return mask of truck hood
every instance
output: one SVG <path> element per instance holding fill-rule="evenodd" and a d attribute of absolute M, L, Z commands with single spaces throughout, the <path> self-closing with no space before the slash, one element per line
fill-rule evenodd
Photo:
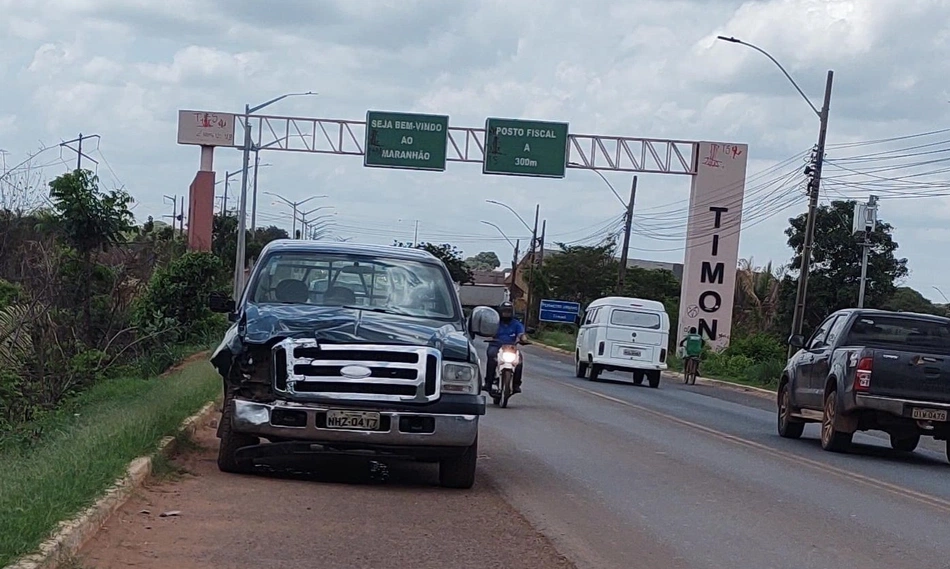
<path fill-rule="evenodd" d="M 470 343 L 460 325 L 428 319 L 339 307 L 326 307 L 302 305 L 252 305 L 246 307 L 243 320 L 236 325 L 238 335 L 243 337 L 243 342 L 250 344 L 266 344 L 285 338 L 313 338 L 321 342 L 338 343 L 395 344 L 433 347 L 442 352 L 444 360 L 473 361 L 474 355 L 470 353 Z"/>

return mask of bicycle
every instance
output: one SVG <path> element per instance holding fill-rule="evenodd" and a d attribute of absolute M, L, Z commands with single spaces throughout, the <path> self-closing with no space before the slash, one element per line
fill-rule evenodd
<path fill-rule="evenodd" d="M 684 363 L 684 384 L 695 384 L 697 375 L 698 375 L 699 359 L 696 355 L 695 356 L 687 357 Z"/>

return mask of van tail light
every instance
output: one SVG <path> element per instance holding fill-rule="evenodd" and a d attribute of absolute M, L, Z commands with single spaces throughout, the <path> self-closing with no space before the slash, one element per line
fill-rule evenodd
<path fill-rule="evenodd" d="M 854 391 L 859 392 L 867 392 L 870 388 L 873 363 L 873 357 L 862 357 L 859 362 L 856 369 L 853 387 Z"/>
<path fill-rule="evenodd" d="M 664 347 L 660 351 L 660 362 L 664 362 L 666 361 L 666 357 L 667 351 Z"/>

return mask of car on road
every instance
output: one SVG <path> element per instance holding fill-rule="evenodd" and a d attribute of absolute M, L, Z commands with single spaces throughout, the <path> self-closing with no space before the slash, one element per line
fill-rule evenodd
<path fill-rule="evenodd" d="M 790 344 L 799 350 L 788 362 L 780 381 L 777 402 L 779 435 L 788 438 L 801 438 L 805 423 L 821 422 L 821 445 L 824 450 L 843 452 L 848 451 L 855 431 L 882 430 L 889 435 L 892 449 L 905 452 L 915 451 L 922 435 L 946 442 L 950 437 L 950 318 L 911 313 L 847 308 L 827 317 L 807 340 L 800 336 L 790 337 Z M 950 461 L 950 442 L 946 454 Z"/>
<path fill-rule="evenodd" d="M 218 466 L 224 472 L 248 472 L 257 460 L 302 453 L 358 454 L 439 462 L 439 481 L 445 487 L 470 488 L 475 480 L 479 417 L 485 413 L 481 368 L 474 342 L 475 336 L 494 336 L 499 320 L 495 309 L 479 306 L 466 319 L 447 267 L 433 255 L 417 249 L 296 240 L 277 240 L 264 247 L 239 301 L 213 294 L 209 302 L 213 311 L 227 313 L 232 324 L 210 360 L 224 380 L 224 405 L 217 435 L 220 439 Z"/>
<path fill-rule="evenodd" d="M 575 375 L 579 378 L 587 377 L 595 382 L 603 371 L 623 371 L 632 373 L 634 384 L 641 385 L 645 378 L 653 389 L 659 386 L 662 371 L 667 369 L 667 353 L 670 323 L 668 315 L 662 302 L 652 300 L 622 297 L 606 297 L 590 302 L 577 335 L 575 351 Z"/>

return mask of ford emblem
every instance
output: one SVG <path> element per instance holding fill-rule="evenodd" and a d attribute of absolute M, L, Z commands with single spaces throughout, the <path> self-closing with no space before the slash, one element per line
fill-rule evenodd
<path fill-rule="evenodd" d="M 340 371 L 341 375 L 350 379 L 362 379 L 368 377 L 372 374 L 372 370 L 364 366 L 356 365 L 344 366 Z"/>

